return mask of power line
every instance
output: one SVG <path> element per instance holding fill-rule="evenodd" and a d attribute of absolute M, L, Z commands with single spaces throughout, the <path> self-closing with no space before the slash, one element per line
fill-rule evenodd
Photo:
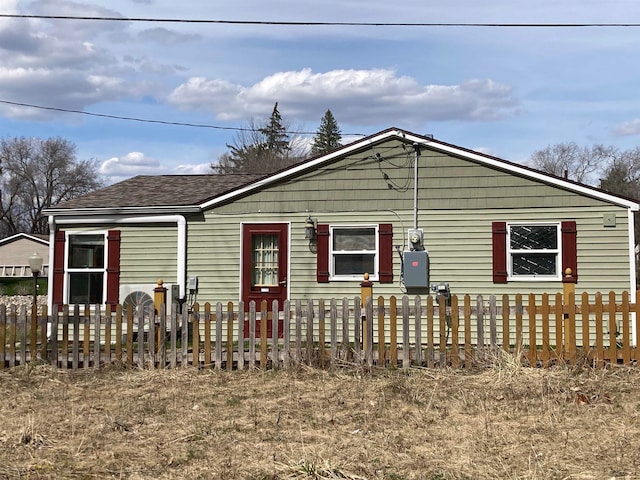
<path fill-rule="evenodd" d="M 604 22 L 590 23 L 511 23 L 493 22 L 489 23 L 477 22 L 320 22 L 298 21 L 269 21 L 235 20 L 195 19 L 160 18 L 127 17 L 77 16 L 54 15 L 4 14 L 0 14 L 0 18 L 37 19 L 60 20 L 114 21 L 123 22 L 187 23 L 198 24 L 250 25 L 273 26 L 338 26 L 381 27 L 454 27 L 517 28 L 584 28 L 595 27 L 602 28 L 609 27 L 613 28 L 640 27 L 640 23 L 608 23 Z"/>
<path fill-rule="evenodd" d="M 198 128 L 204 128 L 220 130 L 239 131 L 253 132 L 261 130 L 259 129 L 238 127 L 229 127 L 213 125 L 170 121 L 123 116 L 106 114 L 54 107 L 45 106 L 4 100 L 0 100 L 0 104 L 4 104 L 58 112 L 78 114 L 82 115 L 112 119 L 119 120 L 175 126 L 180 126 Z M 300 131 L 286 131 L 287 134 L 302 135 L 314 135 L 318 132 Z M 365 134 L 357 133 L 344 133 L 345 136 L 366 136 Z"/>

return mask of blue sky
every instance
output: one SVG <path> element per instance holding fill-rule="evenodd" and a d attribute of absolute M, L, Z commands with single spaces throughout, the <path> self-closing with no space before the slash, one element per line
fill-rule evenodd
<path fill-rule="evenodd" d="M 640 99 L 638 95 L 640 27 L 541 28 L 376 26 L 281 26 L 0 18 L 0 137 L 62 137 L 76 143 L 79 159 L 96 159 L 108 184 L 137 174 L 206 173 L 234 138 L 233 128 L 269 117 L 275 102 L 292 129 L 315 132 L 325 111 L 331 108 L 347 141 L 394 126 L 524 164 L 534 151 L 556 143 L 574 141 L 580 145 L 605 144 L 625 149 L 637 147 L 640 134 Z M 301 2 L 285 0 L 184 1 L 142 0 L 101 0 L 92 2 L 0 0 L 0 14 L 261 21 L 396 23 L 640 23 L 640 3 L 635 0 L 543 0 L 519 3 L 509 0 L 388 1 L 384 0 L 316 1 L 300 8 Z M 108 115 L 217 126 L 221 129 L 174 126 L 119 120 L 17 106 L 2 102 L 13 102 Z"/>

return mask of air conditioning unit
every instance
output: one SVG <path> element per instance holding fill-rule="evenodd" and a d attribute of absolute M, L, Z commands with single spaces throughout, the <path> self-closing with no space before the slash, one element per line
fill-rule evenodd
<path fill-rule="evenodd" d="M 158 284 L 121 284 L 119 292 L 119 300 L 123 307 L 124 312 L 130 304 L 136 310 L 138 306 L 142 306 L 145 312 L 151 312 L 154 307 L 154 291 Z M 166 297 L 166 309 L 167 315 L 171 314 L 173 306 L 179 297 L 179 285 L 163 283 L 163 287 L 167 288 Z"/>

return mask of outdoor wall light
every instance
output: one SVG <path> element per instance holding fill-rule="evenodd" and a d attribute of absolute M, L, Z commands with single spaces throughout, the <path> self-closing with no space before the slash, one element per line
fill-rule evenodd
<path fill-rule="evenodd" d="M 315 240 L 316 238 L 316 232 L 315 223 L 313 219 L 309 216 L 308 217 L 305 226 L 305 239 L 310 240 Z"/>

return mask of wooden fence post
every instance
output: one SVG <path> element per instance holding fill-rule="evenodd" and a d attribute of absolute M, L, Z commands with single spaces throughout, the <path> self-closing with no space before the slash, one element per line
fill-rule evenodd
<path fill-rule="evenodd" d="M 571 268 L 566 268 L 564 272 L 563 285 L 563 309 L 564 331 L 564 351 L 566 358 L 570 363 L 574 363 L 576 358 L 576 340 L 575 317 L 575 279 L 573 278 Z"/>

